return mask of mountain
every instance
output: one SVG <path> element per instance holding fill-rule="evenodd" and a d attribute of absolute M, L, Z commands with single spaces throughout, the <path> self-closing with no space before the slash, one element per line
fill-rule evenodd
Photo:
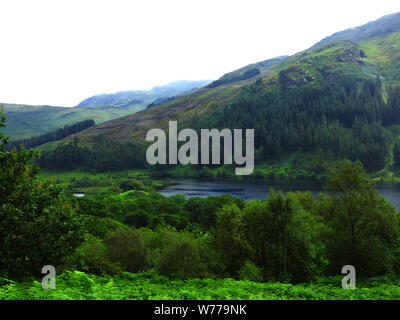
<path fill-rule="evenodd" d="M 224 75 L 218 80 L 214 81 L 208 85 L 209 88 L 213 88 L 227 83 L 237 82 L 242 80 L 246 80 L 254 77 L 260 74 L 265 71 L 271 70 L 276 67 L 284 60 L 289 56 L 281 56 L 271 59 L 267 60 L 253 64 L 248 65 L 244 67 Z"/>
<path fill-rule="evenodd" d="M 119 108 L 107 106 L 84 108 L 76 108 L 48 106 L 40 106 L 9 104 L 0 104 L 4 105 L 5 113 L 8 119 L 7 126 L 4 131 L 13 140 L 25 139 L 33 136 L 37 136 L 54 131 L 67 125 L 70 125 L 85 120 L 92 119 L 98 124 L 106 121 L 112 119 L 127 115 L 141 109 L 133 107 L 127 108 Z"/>
<path fill-rule="evenodd" d="M 338 32 L 332 35 L 325 38 L 313 46 L 316 47 L 333 41 L 342 40 L 354 42 L 358 42 L 375 37 L 378 37 L 387 35 L 397 31 L 400 29 L 400 12 L 393 14 L 387 15 L 375 21 L 370 22 L 364 25 L 358 27 L 354 27 L 343 31 Z"/>
<path fill-rule="evenodd" d="M 54 131 L 67 125 L 71 125 L 84 120 L 92 119 L 98 124 L 145 109 L 150 104 L 160 102 L 185 93 L 191 92 L 205 85 L 211 81 L 203 80 L 201 81 L 178 81 L 163 86 L 159 86 L 147 91 L 132 91 L 120 92 L 113 94 L 107 94 L 91 97 L 81 102 L 77 107 L 70 108 L 64 107 L 22 105 L 14 104 L 4 104 L 5 111 L 8 121 L 5 133 L 10 136 L 12 140 L 24 139 L 40 135 Z"/>
<path fill-rule="evenodd" d="M 199 81 L 177 81 L 161 86 L 156 86 L 149 90 L 134 90 L 117 92 L 112 94 L 103 94 L 90 97 L 77 105 L 81 108 L 103 106 L 109 105 L 121 107 L 140 106 L 145 107 L 150 104 L 157 103 L 171 98 L 175 96 L 190 93 L 208 84 L 212 80 L 203 80 Z"/>
<path fill-rule="evenodd" d="M 357 28 L 330 36 L 309 49 L 289 57 L 281 57 L 250 65 L 225 75 L 213 83 L 194 92 L 136 113 L 97 125 L 65 139 L 61 142 L 48 146 L 47 150 L 57 149 L 56 154 L 66 154 L 64 147 L 74 140 L 78 142 L 76 154 L 91 154 L 90 165 L 99 170 L 121 169 L 143 165 L 144 160 L 137 157 L 145 146 L 144 141 L 147 131 L 152 128 L 168 128 L 168 120 L 177 120 L 180 127 L 201 128 L 255 128 L 256 161 L 261 174 L 273 169 L 273 174 L 284 175 L 289 171 L 297 176 L 313 175 L 324 171 L 332 161 L 343 157 L 361 161 L 369 171 L 378 171 L 391 164 L 393 146 L 397 138 L 396 131 L 400 124 L 400 27 L 396 20 L 400 14 L 394 14 Z M 41 165 L 57 167 L 57 160 L 51 155 L 53 151 L 46 151 Z M 71 165 L 70 169 L 83 164 L 78 156 L 76 166 Z M 136 156 L 136 162 L 132 160 L 132 155 Z"/>

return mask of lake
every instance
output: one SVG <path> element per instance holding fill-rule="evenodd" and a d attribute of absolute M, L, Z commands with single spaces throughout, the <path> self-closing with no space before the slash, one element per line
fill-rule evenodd
<path fill-rule="evenodd" d="M 167 186 L 158 191 L 165 196 L 171 196 L 177 194 L 183 194 L 189 197 L 200 197 L 217 196 L 225 194 L 229 194 L 244 200 L 259 199 L 257 200 L 265 199 L 268 195 L 269 188 L 272 188 L 286 192 L 291 191 L 309 191 L 316 195 L 324 191 L 321 182 L 304 180 L 288 181 L 243 181 L 239 182 L 231 181 L 208 181 L 188 179 L 176 179 L 177 184 Z M 400 184 L 382 184 L 377 186 L 379 193 L 386 198 L 395 206 L 397 210 L 400 210 Z"/>

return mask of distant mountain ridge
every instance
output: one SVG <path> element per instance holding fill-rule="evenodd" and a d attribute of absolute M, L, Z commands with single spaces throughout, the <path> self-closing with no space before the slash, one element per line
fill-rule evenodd
<path fill-rule="evenodd" d="M 214 81 L 207 86 L 210 88 L 214 88 L 221 85 L 225 84 L 249 79 L 254 77 L 266 71 L 271 70 L 279 65 L 283 61 L 289 56 L 280 56 L 260 62 L 248 65 L 232 72 L 228 73 L 224 75 L 220 78 L 218 80 Z"/>
<path fill-rule="evenodd" d="M 387 35 L 400 30 L 400 12 L 384 16 L 379 19 L 365 24 L 361 26 L 350 28 L 336 33 L 323 39 L 319 42 L 315 44 L 312 48 L 314 48 L 329 42 L 341 40 L 345 41 L 358 42 L 371 38 L 379 36 Z"/>
<path fill-rule="evenodd" d="M 135 90 L 121 91 L 109 94 L 101 94 L 90 97 L 79 103 L 76 107 L 80 108 L 102 106 L 111 105 L 121 107 L 127 107 L 137 105 L 146 106 L 153 103 L 158 103 L 178 95 L 187 94 L 192 92 L 208 84 L 211 80 L 190 81 L 182 80 L 178 81 L 172 82 L 162 86 L 156 86 L 149 90 Z"/>
<path fill-rule="evenodd" d="M 119 93 L 97 95 L 89 98 L 83 101 L 76 107 L 37 106 L 13 104 L 4 104 L 6 114 L 8 121 L 7 126 L 4 131 L 7 135 L 11 136 L 11 140 L 27 139 L 33 136 L 42 135 L 81 121 L 92 119 L 98 124 L 117 118 L 131 114 L 144 109 L 149 105 L 153 105 L 169 99 L 170 100 L 183 94 L 192 92 L 210 82 L 212 80 L 202 80 L 198 81 L 178 81 L 167 84 L 163 86 L 158 86 L 146 91 L 135 90 L 118 92 Z"/>

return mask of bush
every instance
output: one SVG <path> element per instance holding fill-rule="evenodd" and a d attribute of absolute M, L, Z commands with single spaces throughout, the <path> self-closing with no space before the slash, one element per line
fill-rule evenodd
<path fill-rule="evenodd" d="M 142 236 L 139 230 L 133 229 L 119 229 L 108 234 L 104 240 L 104 242 L 107 248 L 106 253 L 108 259 L 114 263 L 120 263 L 121 267 L 125 269 L 126 271 L 134 273 L 146 270 L 149 266 L 149 253 Z"/>
<path fill-rule="evenodd" d="M 132 213 L 127 215 L 124 219 L 124 223 L 130 226 L 133 226 L 137 228 L 148 227 L 150 223 L 150 218 L 148 214 L 144 211 L 142 210 L 138 210 L 138 212 Z"/>
<path fill-rule="evenodd" d="M 124 192 L 131 190 L 135 190 L 148 191 L 149 188 L 144 185 L 141 181 L 135 180 L 128 180 L 121 182 L 119 186 L 123 191 Z"/>
<path fill-rule="evenodd" d="M 220 260 L 216 253 L 208 247 L 204 239 L 195 238 L 190 234 L 186 232 L 179 233 L 175 232 L 171 232 L 167 243 L 161 251 L 160 254 L 156 260 L 156 269 L 159 274 L 173 278 L 183 279 L 196 278 L 208 278 L 213 277 L 222 271 L 222 266 L 219 262 Z"/>
<path fill-rule="evenodd" d="M 262 282 L 263 278 L 261 270 L 254 264 L 250 261 L 246 261 L 239 273 L 239 279 L 242 280 L 247 280 L 257 282 Z"/>
<path fill-rule="evenodd" d="M 112 274 L 119 273 L 122 271 L 118 263 L 111 263 L 108 259 L 106 253 L 107 248 L 106 247 L 101 240 L 89 234 L 86 237 L 85 242 L 78 247 L 75 253 L 68 262 L 69 262 L 69 268 L 76 268 L 79 270 L 99 275 L 106 274 Z"/>
<path fill-rule="evenodd" d="M 169 225 L 177 229 L 178 230 L 182 230 L 187 226 L 189 222 L 187 218 L 174 214 L 163 214 L 156 216 L 153 220 L 153 226 L 155 227 L 158 225 Z"/>
<path fill-rule="evenodd" d="M 86 226 L 86 228 L 87 232 L 99 238 L 104 238 L 109 232 L 114 231 L 118 229 L 125 229 L 129 228 L 122 223 L 118 221 L 111 218 L 103 218 L 95 216 L 89 216 Z"/>

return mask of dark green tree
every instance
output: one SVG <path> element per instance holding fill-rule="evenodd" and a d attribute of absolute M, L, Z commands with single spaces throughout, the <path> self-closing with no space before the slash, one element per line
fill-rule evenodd
<path fill-rule="evenodd" d="M 217 218 L 217 226 L 215 240 L 215 245 L 221 254 L 227 272 L 232 276 L 238 276 L 239 271 L 241 270 L 245 262 L 250 256 L 251 248 L 246 238 L 245 230 L 246 229 L 243 210 L 240 209 L 235 203 L 225 205 L 218 213 Z"/>
<path fill-rule="evenodd" d="M 360 162 L 352 162 L 348 160 L 343 160 L 329 170 L 327 190 L 332 192 L 332 200 L 320 214 L 324 216 L 326 223 L 329 228 L 326 245 L 329 262 L 329 271 L 334 274 L 338 273 L 344 265 L 353 265 L 360 276 L 374 276 L 393 271 L 395 260 L 394 253 L 396 249 L 399 229 L 398 224 L 398 218 L 394 207 L 378 194 Z"/>
<path fill-rule="evenodd" d="M 28 166 L 29 162 L 36 153 L 32 150 L 28 151 L 23 148 L 18 152 L 14 149 L 8 152 L 4 151 L 9 138 L 0 132 L 0 275 L 10 277 L 35 276 L 39 274 L 43 265 L 52 265 L 57 268 L 61 263 L 63 257 L 72 253 L 83 239 L 83 229 L 84 221 L 82 217 L 77 215 L 70 203 L 65 199 L 60 189 L 49 183 L 43 183 L 37 178 L 38 168 L 34 166 Z M 5 127 L 6 121 L 3 110 L 0 115 L 0 127 Z"/>
<path fill-rule="evenodd" d="M 400 167 L 400 141 L 397 141 L 395 144 L 393 151 L 394 161 L 395 166 L 396 166 Z"/>
<path fill-rule="evenodd" d="M 292 193 L 286 196 L 281 192 L 276 192 L 272 189 L 268 197 L 265 201 L 251 201 L 244 207 L 247 235 L 246 237 L 252 249 L 252 260 L 262 271 L 264 279 L 272 279 L 283 281 L 299 282 L 308 280 L 316 272 L 317 260 L 317 254 L 319 251 L 316 237 L 318 230 L 318 226 L 311 214 L 303 209 L 296 197 Z"/>

